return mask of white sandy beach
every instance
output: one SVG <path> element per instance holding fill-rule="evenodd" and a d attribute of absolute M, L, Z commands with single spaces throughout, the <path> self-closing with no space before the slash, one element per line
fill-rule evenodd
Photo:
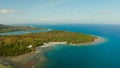
<path fill-rule="evenodd" d="M 48 43 L 43 43 L 45 44 L 40 47 L 47 47 L 60 44 L 67 44 L 67 42 L 50 42 Z"/>
<path fill-rule="evenodd" d="M 98 38 L 96 39 L 92 42 L 85 43 L 75 44 L 69 44 L 72 45 L 77 45 L 82 46 L 91 44 L 89 45 L 95 45 L 105 42 L 107 40 L 105 38 L 96 36 Z M 40 47 L 48 47 L 60 44 L 67 44 L 67 42 L 50 42 L 48 43 L 43 43 L 45 44 Z"/>
<path fill-rule="evenodd" d="M 105 38 L 101 37 L 98 37 L 97 35 L 97 39 L 91 44 L 98 44 L 103 43 L 107 41 Z"/>

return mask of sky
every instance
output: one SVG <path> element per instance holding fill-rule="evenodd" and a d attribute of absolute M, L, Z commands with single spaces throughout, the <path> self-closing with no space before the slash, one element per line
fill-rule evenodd
<path fill-rule="evenodd" d="M 13 24 L 22 23 L 20 24 L 29 23 L 87 23 L 104 24 L 120 24 L 120 0 L 0 0 L 0 23 L 3 24 Z"/>

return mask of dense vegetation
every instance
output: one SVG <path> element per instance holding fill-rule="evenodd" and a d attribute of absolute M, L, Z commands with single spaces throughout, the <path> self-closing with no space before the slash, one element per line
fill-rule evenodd
<path fill-rule="evenodd" d="M 35 50 L 35 47 L 40 46 L 44 45 L 43 44 L 43 43 L 54 42 L 67 42 L 68 44 L 71 43 L 75 44 L 82 43 L 92 42 L 97 38 L 86 34 L 72 32 L 64 31 L 58 31 L 56 30 L 54 31 L 45 32 L 35 33 L 20 35 L 16 35 L 4 36 L 0 36 L 0 56 L 14 56 L 30 52 L 33 50 Z M 28 48 L 26 47 L 30 45 L 34 46 L 32 48 Z"/>
<path fill-rule="evenodd" d="M 44 28 L 36 28 L 23 26 L 12 26 L 4 25 L 0 24 L 0 33 L 8 32 L 17 31 L 21 31 L 34 30 L 44 30 Z"/>

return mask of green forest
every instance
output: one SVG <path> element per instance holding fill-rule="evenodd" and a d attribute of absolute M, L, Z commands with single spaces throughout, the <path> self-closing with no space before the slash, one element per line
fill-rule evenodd
<path fill-rule="evenodd" d="M 93 42 L 96 38 L 96 37 L 81 33 L 73 32 L 66 31 L 52 30 L 54 31 L 44 32 L 35 33 L 20 35 L 12 35 L 6 36 L 8 35 L 4 36 L 0 36 L 0 56 L 15 56 L 31 52 L 31 51 L 35 51 L 35 47 L 40 46 L 44 45 L 43 44 L 43 43 L 56 42 L 67 42 L 68 44 L 72 43 L 73 44 L 85 43 L 89 42 Z M 32 45 L 32 48 L 27 48 L 27 46 L 30 46 L 28 45 Z"/>

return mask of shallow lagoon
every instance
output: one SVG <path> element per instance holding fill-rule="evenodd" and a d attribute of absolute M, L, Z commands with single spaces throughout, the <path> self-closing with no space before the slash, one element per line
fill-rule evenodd
<path fill-rule="evenodd" d="M 51 31 L 51 29 L 46 29 L 48 30 L 34 30 L 22 31 L 16 31 L 12 32 L 0 33 L 0 35 L 18 35 L 31 33 L 36 33 L 40 32 Z"/>

